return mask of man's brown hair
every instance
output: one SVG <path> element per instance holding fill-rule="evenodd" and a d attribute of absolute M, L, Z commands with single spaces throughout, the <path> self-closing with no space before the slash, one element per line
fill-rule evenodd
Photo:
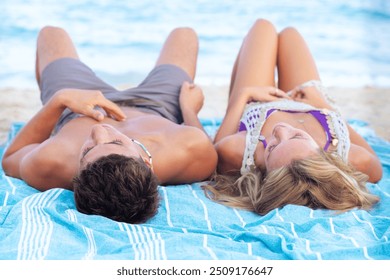
<path fill-rule="evenodd" d="M 158 191 L 158 179 L 150 168 L 145 164 L 141 158 L 134 158 L 116 154 L 110 154 L 112 155 L 104 156 L 93 162 L 88 164 L 73 180 L 73 187 L 76 206 L 79 211 L 86 214 L 90 214 L 101 215 L 117 221 L 131 223 L 142 223 L 146 221 L 157 213 L 160 198 Z"/>

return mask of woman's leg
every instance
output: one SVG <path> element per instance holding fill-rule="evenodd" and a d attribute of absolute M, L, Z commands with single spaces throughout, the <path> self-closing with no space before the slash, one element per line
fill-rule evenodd
<path fill-rule="evenodd" d="M 73 43 L 66 31 L 61 28 L 48 26 L 42 29 L 39 34 L 37 41 L 36 64 L 36 78 L 39 85 L 42 72 L 45 68 L 45 67 L 56 59 L 68 57 L 71 58 L 79 59 L 77 52 Z"/>
<path fill-rule="evenodd" d="M 193 29 L 189 28 L 176 28 L 170 33 L 163 46 L 159 56 L 157 60 L 156 65 L 167 64 L 173 64 L 178 66 L 184 70 L 191 78 L 193 80 L 195 76 L 196 71 L 196 67 L 198 52 L 198 39 L 197 35 Z"/>
<path fill-rule="evenodd" d="M 277 33 L 273 25 L 266 20 L 260 19 L 254 23 L 244 40 L 233 68 L 230 87 L 230 96 L 238 94 L 243 87 L 256 86 L 275 86 L 275 79 L 274 74 L 276 62 L 277 48 Z"/>
<path fill-rule="evenodd" d="M 230 87 L 230 94 L 226 113 L 222 123 L 215 137 L 214 142 L 217 143 L 222 139 L 237 132 L 238 125 L 247 101 L 241 95 L 242 89 L 246 87 L 275 86 L 275 79 L 274 75 L 275 71 L 277 50 L 277 33 L 273 25 L 269 22 L 265 20 L 257 20 L 251 28 L 244 40 L 233 68 Z"/>
<path fill-rule="evenodd" d="M 277 62 L 278 74 L 278 85 L 280 89 L 286 92 L 303 83 L 310 80 L 318 80 L 320 79 L 315 62 L 305 41 L 298 31 L 294 28 L 289 27 L 279 33 Z"/>

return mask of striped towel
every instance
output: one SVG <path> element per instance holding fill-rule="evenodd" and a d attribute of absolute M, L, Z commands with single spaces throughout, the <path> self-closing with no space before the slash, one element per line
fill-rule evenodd
<path fill-rule="evenodd" d="M 276 209 L 262 217 L 251 212 L 230 208 L 213 202 L 206 198 L 201 188 L 202 182 L 184 185 L 159 187 L 162 199 L 158 214 L 146 223 L 138 225 L 116 222 L 101 216 L 85 215 L 76 210 L 72 191 L 56 189 L 43 192 L 37 191 L 20 180 L 5 176 L 3 170 L 0 170 L 0 259 L 14 260 L 69 259 L 120 259 L 149 260 L 175 260 L 184 259 L 209 260 L 268 259 L 275 260 L 298 259 L 318 260 L 353 259 L 390 259 L 390 143 L 379 138 L 361 121 L 350 121 L 351 125 L 365 137 L 379 155 L 384 167 L 384 178 L 377 184 L 368 184 L 369 189 L 381 197 L 381 202 L 371 211 L 355 210 L 337 215 L 331 210 L 312 210 L 306 207 L 289 205 L 281 209 Z M 213 135 L 220 124 L 218 120 L 208 119 L 201 121 L 209 134 Z M 11 139 L 23 124 L 16 123 L 10 131 Z M 4 147 L 0 147 L 0 154 L 4 152 Z"/>

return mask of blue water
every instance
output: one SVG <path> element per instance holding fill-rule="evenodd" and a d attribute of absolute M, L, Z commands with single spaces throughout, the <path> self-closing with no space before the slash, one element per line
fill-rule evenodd
<path fill-rule="evenodd" d="M 208 84 L 228 84 L 231 69 L 242 39 L 256 18 L 266 18 L 273 22 L 279 31 L 289 25 L 297 27 L 306 39 L 317 62 L 322 79 L 327 86 L 371 86 L 390 87 L 390 0 L 358 0 L 350 1 L 330 0 L 314 1 L 266 0 L 239 1 L 235 0 L 219 1 L 194 0 L 188 1 L 177 0 L 167 1 L 121 1 L 87 0 L 74 1 L 0 0 L 0 87 L 35 87 L 34 68 L 36 37 L 41 27 L 48 25 L 61 26 L 69 32 L 77 46 L 81 58 L 106 80 L 114 84 L 138 83 L 153 66 L 163 41 L 172 29 L 179 26 L 191 26 L 197 31 L 200 41 L 200 49 L 196 82 Z"/>

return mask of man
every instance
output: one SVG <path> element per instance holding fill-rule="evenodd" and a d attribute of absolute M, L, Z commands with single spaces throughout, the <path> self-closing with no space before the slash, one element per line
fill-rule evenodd
<path fill-rule="evenodd" d="M 179 28 L 172 31 L 163 46 L 155 67 L 141 84 L 135 88 L 119 91 L 98 78 L 91 69 L 81 62 L 70 37 L 63 29 L 55 27 L 45 27 L 40 32 L 37 42 L 36 77 L 41 91 L 42 109 L 25 125 L 6 150 L 2 162 L 4 171 L 10 176 L 23 179 L 28 184 L 42 191 L 58 187 L 74 190 L 76 205 L 79 211 L 89 214 L 99 214 L 118 221 L 140 223 L 155 215 L 157 211 L 159 200 L 157 185 L 189 183 L 206 179 L 211 175 L 216 166 L 217 156 L 209 137 L 202 130 L 197 115 L 203 104 L 203 95 L 201 90 L 192 84 L 195 75 L 198 50 L 198 42 L 196 33 L 191 28 Z"/>

